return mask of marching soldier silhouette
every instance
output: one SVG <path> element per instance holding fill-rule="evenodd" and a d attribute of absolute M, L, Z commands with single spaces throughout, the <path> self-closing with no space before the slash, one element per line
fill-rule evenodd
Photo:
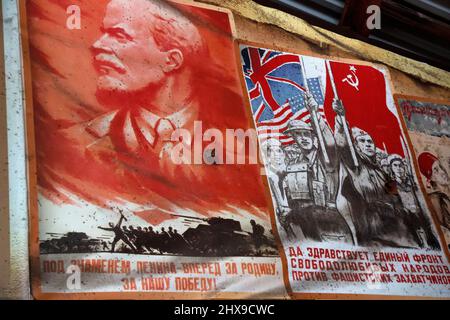
<path fill-rule="evenodd" d="M 163 226 L 161 229 L 161 231 L 158 237 L 158 248 L 157 248 L 161 254 L 164 252 L 168 252 L 169 250 L 170 235 L 169 234 L 165 229 Z"/>
<path fill-rule="evenodd" d="M 134 243 L 138 251 L 141 252 L 143 251 L 143 248 L 145 244 L 145 241 L 146 235 L 142 227 L 138 226 L 136 229 L 135 234 L 135 241 Z"/>
<path fill-rule="evenodd" d="M 152 226 L 148 226 L 150 227 L 143 229 L 146 230 L 146 231 L 144 235 L 144 246 L 150 253 L 154 253 L 153 249 L 156 249 L 155 244 L 156 233 L 154 231 Z"/>
<path fill-rule="evenodd" d="M 134 243 L 136 240 L 137 234 L 136 230 L 137 231 L 131 224 L 128 228 L 129 232 L 128 233 L 128 237 L 130 241 Z"/>

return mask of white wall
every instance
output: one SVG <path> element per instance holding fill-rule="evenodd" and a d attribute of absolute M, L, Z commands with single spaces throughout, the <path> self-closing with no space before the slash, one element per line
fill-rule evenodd
<path fill-rule="evenodd" d="M 1 109 L 0 114 L 0 219 L 1 226 L 0 231 L 0 240 L 2 244 L 0 248 L 9 247 L 9 253 L 6 249 L 0 251 L 0 298 L 15 299 L 30 299 L 28 255 L 28 229 L 27 196 L 25 155 L 24 108 L 23 94 L 21 56 L 17 0 L 1 0 L 3 18 L 2 22 L 4 55 L 4 79 L 1 88 L 0 104 Z"/>

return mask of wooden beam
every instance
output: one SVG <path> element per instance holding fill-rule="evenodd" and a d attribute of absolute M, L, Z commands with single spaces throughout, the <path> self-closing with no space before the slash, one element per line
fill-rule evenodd
<path fill-rule="evenodd" d="M 424 14 L 420 13 L 415 10 L 391 0 L 383 0 L 381 6 L 383 16 L 386 16 L 399 23 L 407 27 L 406 29 L 409 30 L 416 35 L 442 45 L 447 46 L 450 41 L 450 26 L 447 24 Z"/>

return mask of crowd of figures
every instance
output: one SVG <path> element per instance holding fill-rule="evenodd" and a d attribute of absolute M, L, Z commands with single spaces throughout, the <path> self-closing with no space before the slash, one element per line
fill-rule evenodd
<path fill-rule="evenodd" d="M 122 214 L 117 224 L 110 222 L 108 227 L 98 226 L 99 229 L 113 233 L 112 241 L 108 241 L 96 239 L 91 239 L 84 233 L 71 232 L 58 239 L 47 240 L 41 243 L 41 253 L 70 253 L 93 252 L 113 252 L 140 254 L 166 254 L 200 256 L 274 256 L 278 254 L 275 242 L 272 235 L 265 235 L 265 229 L 253 220 L 249 221 L 253 232 L 242 231 L 240 222 L 232 219 L 226 219 L 218 217 L 207 218 L 186 217 L 192 220 L 196 218 L 199 222 L 195 228 L 189 228 L 181 234 L 170 225 L 167 230 L 163 226 L 158 231 L 152 226 L 145 227 L 128 225 L 124 225 L 125 218 Z M 103 239 L 107 239 L 106 235 Z"/>
<path fill-rule="evenodd" d="M 103 230 L 114 232 L 114 238 L 111 244 L 110 252 L 115 252 L 117 243 L 121 240 L 122 244 L 121 251 L 129 251 L 133 253 L 166 254 L 175 254 L 201 256 L 221 256 L 252 255 L 256 256 L 277 254 L 276 246 L 273 237 L 266 237 L 264 228 L 251 219 L 252 232 L 244 232 L 239 221 L 219 217 L 207 218 L 203 218 L 180 216 L 191 220 L 194 219 L 203 222 L 198 224 L 195 228 L 189 228 L 181 234 L 175 229 L 169 226 L 167 231 L 163 226 L 159 231 L 150 226 L 144 227 L 122 226 L 124 216 L 122 215 L 118 223 L 115 225 L 111 222 L 107 228 L 103 227 L 98 227 Z"/>
<path fill-rule="evenodd" d="M 109 248 L 105 247 L 104 249 L 108 249 L 112 252 L 116 251 L 116 246 L 119 241 L 123 241 L 122 246 L 119 251 L 125 252 L 128 251 L 135 253 L 143 253 L 147 252 L 152 254 L 156 253 L 163 254 L 164 252 L 177 253 L 187 253 L 193 249 L 190 244 L 176 229 L 169 227 L 167 232 L 163 226 L 160 231 L 154 230 L 152 226 L 142 228 L 139 226 L 135 228 L 132 226 L 122 226 L 122 223 L 124 216 L 122 215 L 117 225 L 110 223 L 110 227 L 98 227 L 101 229 L 107 231 L 113 231 L 115 236 Z"/>
<path fill-rule="evenodd" d="M 440 245 L 432 231 L 431 223 L 425 214 L 417 195 L 419 189 L 415 183 L 409 161 L 396 154 L 390 154 L 378 148 L 369 133 L 359 128 L 350 128 L 345 116 L 345 108 L 340 100 L 333 100 L 333 109 L 336 115 L 334 132 L 326 120 L 319 113 L 319 106 L 311 94 L 306 93 L 305 105 L 311 116 L 310 124 L 300 120 L 290 120 L 287 130 L 282 133 L 293 138 L 295 144 L 283 145 L 279 140 L 271 138 L 265 141 L 263 145 L 271 190 L 276 205 L 277 219 L 285 238 L 292 240 L 301 239 L 322 242 L 334 241 L 363 246 L 380 246 L 413 248 L 424 247 L 437 249 Z M 404 147 L 406 158 L 408 150 Z"/>

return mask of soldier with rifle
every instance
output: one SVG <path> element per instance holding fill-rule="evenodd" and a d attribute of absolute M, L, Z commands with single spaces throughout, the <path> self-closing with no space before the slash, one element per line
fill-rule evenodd
<path fill-rule="evenodd" d="M 311 116 L 311 125 L 299 120 L 291 120 L 284 134 L 292 137 L 297 145 L 299 152 L 288 161 L 283 185 L 290 210 L 288 218 L 290 222 L 300 227 L 306 239 L 317 241 L 338 241 L 349 242 L 349 231 L 345 222 L 336 209 L 335 196 L 337 191 L 338 167 L 338 160 L 333 133 L 324 119 L 318 113 L 319 105 L 308 91 L 304 94 L 305 106 Z M 302 101 L 299 99 L 289 99 L 291 106 Z"/>
<path fill-rule="evenodd" d="M 166 232 L 164 227 L 162 227 L 158 238 L 159 242 L 159 245 L 158 249 L 162 255 L 163 252 L 168 252 L 169 244 L 170 240 L 170 236 L 168 232 L 167 231 Z"/>
<path fill-rule="evenodd" d="M 152 226 L 148 226 L 150 227 L 146 228 L 145 227 L 146 231 L 144 235 L 144 246 L 150 253 L 154 253 L 153 249 L 155 249 L 155 246 L 156 234 L 154 231 Z"/>
<path fill-rule="evenodd" d="M 396 186 L 396 191 L 403 207 L 404 216 L 401 216 L 410 230 L 411 234 L 416 237 L 417 242 L 423 247 L 432 247 L 439 248 L 438 241 L 434 237 L 430 223 L 426 218 L 421 207 L 416 193 L 418 189 L 417 185 L 415 183 L 408 164 L 399 154 L 392 154 L 387 158 L 392 174 L 392 178 Z M 405 149 L 405 154 L 408 155 L 406 148 Z"/>
<path fill-rule="evenodd" d="M 145 239 L 146 235 L 142 227 L 138 226 L 136 229 L 135 234 L 136 234 L 135 238 L 135 242 L 134 242 L 136 247 L 139 252 L 142 252 L 145 243 Z"/>
<path fill-rule="evenodd" d="M 344 204 L 340 209 L 343 215 L 351 216 L 354 224 L 357 243 L 361 245 L 380 245 L 396 247 L 416 247 L 420 246 L 416 239 L 416 235 L 411 233 L 402 218 L 404 210 L 398 195 L 392 192 L 390 186 L 392 181 L 379 166 L 376 160 L 376 148 L 372 137 L 365 131 L 357 127 L 352 128 L 352 139 L 348 140 L 344 133 L 344 122 L 347 126 L 344 106 L 340 100 L 334 99 L 333 108 L 337 114 L 336 121 L 335 136 L 342 164 L 340 183 L 340 203 Z"/>
<path fill-rule="evenodd" d="M 391 191 L 392 179 L 381 168 L 377 160 L 379 157 L 375 143 L 370 134 L 361 128 L 353 127 L 350 134 L 349 125 L 346 118 L 346 111 L 343 103 L 339 98 L 330 62 L 326 63 L 334 95 L 332 106 L 336 114 L 335 129 L 335 141 L 340 160 L 339 191 L 337 197 L 338 210 L 345 219 L 351 229 L 355 245 L 374 246 L 409 247 L 420 247 L 416 235 L 412 234 L 402 218 L 404 210 L 398 195 Z"/>
<path fill-rule="evenodd" d="M 113 222 L 109 222 L 109 227 L 101 227 L 99 226 L 98 228 L 106 231 L 110 231 L 114 232 L 115 237 L 114 238 L 111 247 L 111 253 L 114 253 L 116 244 L 121 240 L 127 245 L 131 248 L 134 253 L 137 253 L 137 250 L 134 245 L 130 242 L 128 238 L 124 232 L 121 227 L 123 220 L 127 220 L 123 214 L 122 212 L 118 223 L 115 226 Z"/>

